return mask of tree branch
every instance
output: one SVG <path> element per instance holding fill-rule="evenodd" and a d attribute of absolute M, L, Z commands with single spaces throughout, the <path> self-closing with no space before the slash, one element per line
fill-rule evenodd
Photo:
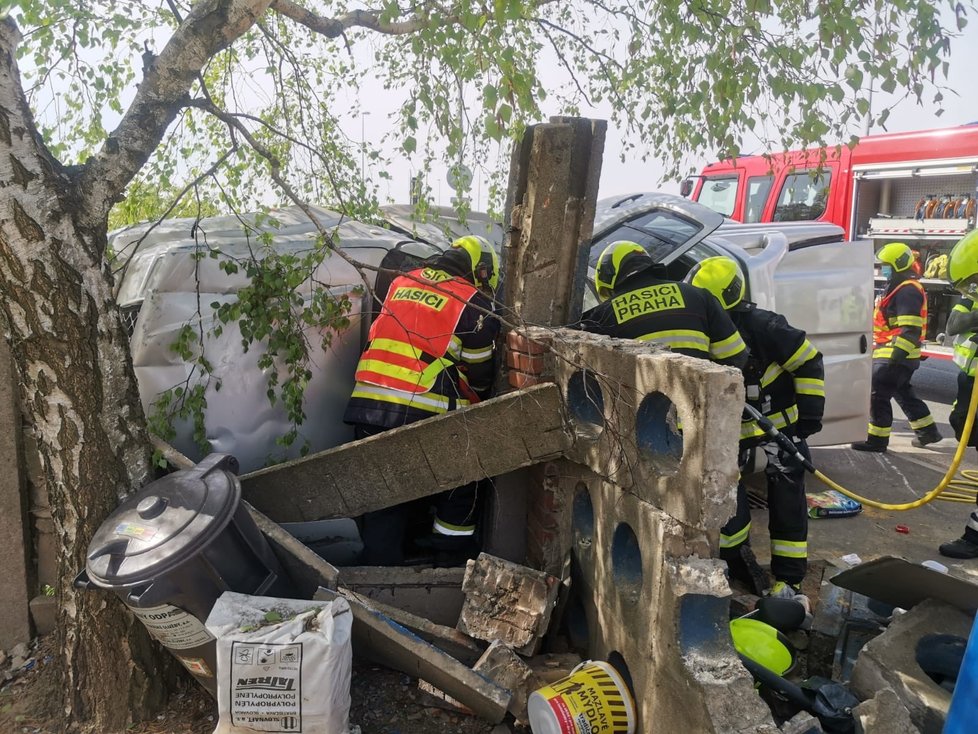
<path fill-rule="evenodd" d="M 380 21 L 381 10 L 354 10 L 332 18 L 328 18 L 309 11 L 291 0 L 274 0 L 271 4 L 272 9 L 313 31 L 329 38 L 339 37 L 347 30 L 357 27 L 392 36 L 405 35 L 440 26 L 457 24 L 461 22 L 461 15 L 446 13 L 444 8 L 436 2 L 426 2 L 419 5 L 411 17 L 400 21 Z M 556 2 L 556 0 L 538 0 L 533 7 L 538 7 Z M 487 19 L 494 19 L 493 13 L 486 13 Z"/>
<path fill-rule="evenodd" d="M 167 128 L 187 101 L 189 93 L 200 72 L 210 59 L 250 29 L 271 4 L 271 0 L 205 0 L 196 4 L 167 44 L 140 84 L 134 100 L 118 127 L 111 133 L 100 151 L 86 162 L 78 178 L 78 188 L 85 200 L 85 206 L 80 210 L 89 212 L 90 225 L 106 217 L 111 206 L 119 199 L 125 187 L 145 163 L 161 141 Z"/>

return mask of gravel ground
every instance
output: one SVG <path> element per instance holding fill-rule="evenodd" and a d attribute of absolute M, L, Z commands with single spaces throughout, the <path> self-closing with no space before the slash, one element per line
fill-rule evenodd
<path fill-rule="evenodd" d="M 445 704 L 436 701 L 418 689 L 416 679 L 385 668 L 356 663 L 354 669 L 351 696 L 351 734 L 378 734 L 502 734 L 506 732 L 528 732 L 528 730 L 504 724 L 498 729 L 476 717 L 443 709 Z M 0 734 L 58 734 L 61 730 L 58 714 L 60 695 L 52 637 L 34 642 L 28 662 L 12 672 L 8 663 L 0 666 L 0 681 L 7 672 L 12 676 L 0 686 Z M 136 725 L 127 730 L 127 734 L 209 734 L 217 725 L 217 705 L 201 687 L 188 681 L 187 688 L 175 693 L 169 706 L 155 720 Z"/>

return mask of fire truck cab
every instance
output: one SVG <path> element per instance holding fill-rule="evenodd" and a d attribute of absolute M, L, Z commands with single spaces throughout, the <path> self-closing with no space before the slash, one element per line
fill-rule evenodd
<path fill-rule="evenodd" d="M 928 292 L 930 313 L 925 351 L 929 356 L 949 358 L 950 351 L 937 345 L 956 295 L 946 281 L 946 256 L 953 244 L 975 227 L 978 177 L 978 125 L 964 125 L 955 128 L 864 136 L 853 147 L 843 146 L 746 157 L 707 165 L 700 174 L 683 182 L 681 192 L 686 196 L 736 221 L 753 222 L 822 221 L 843 226 L 848 240 L 871 239 L 877 250 L 888 242 L 901 241 L 918 252 L 922 284 Z M 877 286 L 884 284 L 877 271 Z"/>

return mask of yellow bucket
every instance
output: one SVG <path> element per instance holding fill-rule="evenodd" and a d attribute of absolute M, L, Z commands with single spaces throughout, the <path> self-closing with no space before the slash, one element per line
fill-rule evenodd
<path fill-rule="evenodd" d="M 570 675 L 532 693 L 528 701 L 528 717 L 533 734 L 634 734 L 636 714 L 634 700 L 621 676 L 610 664 L 602 661 L 586 661 L 574 669 Z"/>

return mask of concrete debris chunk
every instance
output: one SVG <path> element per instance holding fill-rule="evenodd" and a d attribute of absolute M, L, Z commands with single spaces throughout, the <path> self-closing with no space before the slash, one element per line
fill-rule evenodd
<path fill-rule="evenodd" d="M 805 712 L 801 712 L 788 721 L 781 725 L 780 729 L 783 734 L 823 734 L 823 731 L 817 718 Z"/>
<path fill-rule="evenodd" d="M 921 668 L 917 661 L 917 646 L 922 637 L 935 633 L 958 636 L 967 639 L 972 626 L 972 619 L 961 611 L 947 604 L 932 599 L 920 603 L 906 613 L 895 618 L 886 631 L 866 644 L 860 653 L 853 670 L 850 687 L 861 700 L 871 699 L 884 688 L 892 688 L 900 702 L 908 709 L 914 725 L 924 732 L 941 732 L 952 699 L 950 692 L 935 683 Z"/>
<path fill-rule="evenodd" d="M 251 472 L 242 477 L 243 498 L 277 522 L 296 522 L 354 516 L 425 497 L 489 476 L 495 476 L 562 455 L 574 441 L 565 428 L 560 390 L 554 385 L 542 385 L 398 428 L 279 465 Z M 467 446 L 465 451 L 444 450 L 454 446 Z"/>
<path fill-rule="evenodd" d="M 857 722 L 857 733 L 862 734 L 920 734 L 920 729 L 913 724 L 909 711 L 892 689 L 887 688 L 878 692 L 875 697 L 862 703 L 853 709 L 853 714 Z"/>
<path fill-rule="evenodd" d="M 531 668 L 507 645 L 499 640 L 495 640 L 476 663 L 472 669 L 513 693 L 508 710 L 517 720 L 525 721 L 527 701 L 530 693 L 540 686 Z"/>
<path fill-rule="evenodd" d="M 524 655 L 533 655 L 541 639 L 547 631 L 559 586 L 559 579 L 548 574 L 483 553 L 477 559 L 468 562 L 462 588 L 465 598 L 457 627 L 461 632 L 490 643 L 498 639 L 510 646 L 517 652 Z"/>

